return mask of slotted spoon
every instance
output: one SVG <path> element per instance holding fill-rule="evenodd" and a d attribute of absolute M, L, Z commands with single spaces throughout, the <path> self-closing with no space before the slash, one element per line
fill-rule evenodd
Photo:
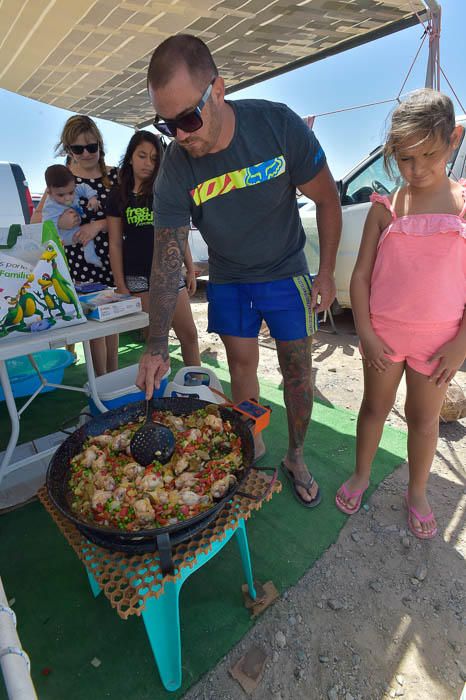
<path fill-rule="evenodd" d="M 152 401 L 146 400 L 146 415 L 144 424 L 134 434 L 130 443 L 130 449 L 132 457 L 142 466 L 146 467 L 156 460 L 163 464 L 169 461 L 175 449 L 175 439 L 172 431 L 166 426 L 152 419 Z"/>

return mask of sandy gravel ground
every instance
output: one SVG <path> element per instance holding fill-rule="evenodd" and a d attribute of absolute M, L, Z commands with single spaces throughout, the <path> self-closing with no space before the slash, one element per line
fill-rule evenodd
<path fill-rule="evenodd" d="M 367 509 L 349 519 L 336 542 L 304 577 L 260 617 L 251 632 L 206 676 L 187 693 L 187 700 L 234 700 L 247 697 L 241 687 L 229 674 L 229 669 L 255 644 L 268 654 L 263 675 L 251 697 L 258 700 L 371 700 L 400 697 L 410 700 L 453 700 L 459 698 L 466 676 L 465 556 L 466 552 L 466 419 L 458 422 L 441 425 L 441 435 L 430 481 L 430 497 L 438 520 L 440 535 L 432 542 L 420 542 L 407 531 L 405 510 L 402 501 L 407 478 L 407 468 L 404 464 L 384 482 L 369 501 Z M 316 395 L 341 407 L 357 412 L 362 394 L 362 379 L 359 354 L 351 314 L 347 312 L 336 318 L 339 335 L 322 331 L 317 334 L 313 355 Z M 207 334 L 205 292 L 202 282 L 192 304 L 199 331 L 201 352 L 226 362 L 223 346 L 217 337 Z M 280 384 L 281 378 L 273 343 L 266 330 L 261 336 L 260 376 Z M 389 418 L 390 425 L 405 429 L 403 414 L 404 387 L 400 387 L 398 398 Z M 466 393 L 466 366 L 457 375 L 458 382 Z"/>

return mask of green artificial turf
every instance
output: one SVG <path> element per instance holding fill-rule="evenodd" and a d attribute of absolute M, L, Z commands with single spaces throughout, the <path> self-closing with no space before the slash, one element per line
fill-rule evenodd
<path fill-rule="evenodd" d="M 243 575 L 238 549 L 233 541 L 185 583 L 180 598 L 183 657 L 183 684 L 179 692 L 167 693 L 161 685 L 142 619 L 135 617 L 122 621 L 103 594 L 94 600 L 83 566 L 38 501 L 0 517 L 0 548 L 1 574 L 8 598 L 14 598 L 20 638 L 31 659 L 33 680 L 41 700 L 91 700 L 103 698 L 149 700 L 180 697 L 198 678 L 216 664 L 253 624 L 243 604 L 241 589 Z M 296 502 L 286 481 L 282 492 L 251 517 L 247 524 L 254 577 L 261 582 L 272 580 L 280 592 L 296 583 L 334 541 L 347 518 L 334 507 L 334 492 L 352 470 L 355 441 L 355 414 L 316 401 L 305 449 L 305 457 L 322 490 L 322 504 L 314 510 L 305 509 Z M 271 424 L 264 435 L 268 453 L 260 465 L 278 466 L 287 443 L 286 417 L 281 389 L 261 381 L 262 400 L 272 408 Z M 75 415 L 84 402 L 80 396 L 62 399 L 55 392 L 39 398 L 34 420 L 23 427 L 31 440 L 48 420 L 49 433 L 57 429 L 56 415 Z M 405 433 L 386 427 L 374 467 L 370 492 L 405 458 Z M 141 349 L 131 336 L 126 336 L 121 354 L 122 364 L 136 363 Z M 67 372 L 77 384 L 84 379 L 84 368 L 78 365 Z M 228 394 L 228 373 L 222 367 L 214 367 Z M 180 363 L 179 351 L 172 353 L 172 367 L 176 370 Z M 97 669 L 90 663 L 95 656 L 102 662 Z M 63 401 L 62 408 L 57 408 L 59 399 Z M 2 437 L 5 422 L 2 414 Z"/>

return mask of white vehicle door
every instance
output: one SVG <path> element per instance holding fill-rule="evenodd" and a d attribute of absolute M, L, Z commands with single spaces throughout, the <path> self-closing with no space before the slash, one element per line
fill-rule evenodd
<path fill-rule="evenodd" d="M 350 306 L 349 289 L 351 277 L 358 253 L 364 225 L 370 205 L 370 196 L 375 192 L 384 195 L 388 195 L 399 185 L 398 172 L 395 178 L 390 177 L 384 169 L 382 152 L 378 152 L 358 170 L 350 174 L 342 183 L 342 207 L 343 221 L 342 236 L 338 254 L 335 274 L 337 286 L 337 298 L 341 306 Z"/>
<path fill-rule="evenodd" d="M 383 194 L 390 194 L 397 186 L 398 178 L 392 178 L 384 171 L 382 154 L 380 150 L 352 171 L 341 183 L 341 195 L 343 220 L 342 235 L 336 261 L 335 277 L 336 287 L 336 297 L 340 305 L 344 307 L 351 307 L 349 291 L 350 280 L 357 257 L 364 224 L 370 204 L 370 196 L 374 191 Z M 319 262 L 319 245 L 314 204 L 310 202 L 299 209 L 306 236 L 305 252 L 311 274 L 315 274 L 318 270 Z"/>
<path fill-rule="evenodd" d="M 19 166 L 5 162 L 0 162 L 0 226 L 5 227 L 15 224 L 23 224 L 29 222 L 29 217 L 26 221 L 27 205 L 25 213 L 21 196 L 25 199 L 24 191 L 27 185 L 25 182 L 24 174 Z"/>
<path fill-rule="evenodd" d="M 198 229 L 194 227 L 192 227 L 189 232 L 188 240 L 190 247 L 193 260 L 195 262 L 203 263 L 208 261 L 208 246 Z"/>

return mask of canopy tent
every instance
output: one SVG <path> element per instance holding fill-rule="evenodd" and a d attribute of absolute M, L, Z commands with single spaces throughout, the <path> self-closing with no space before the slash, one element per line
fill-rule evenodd
<path fill-rule="evenodd" d="M 55 106 L 133 126 L 141 126 L 150 122 L 153 113 L 146 92 L 146 71 L 152 51 L 163 39 L 174 33 L 192 33 L 205 40 L 212 52 L 230 92 L 410 26 L 426 16 L 424 3 L 420 0 L 275 0 L 164 0 L 13 0 L 0 2 L 0 23 L 3 35 L 0 42 L 0 87 Z"/>

